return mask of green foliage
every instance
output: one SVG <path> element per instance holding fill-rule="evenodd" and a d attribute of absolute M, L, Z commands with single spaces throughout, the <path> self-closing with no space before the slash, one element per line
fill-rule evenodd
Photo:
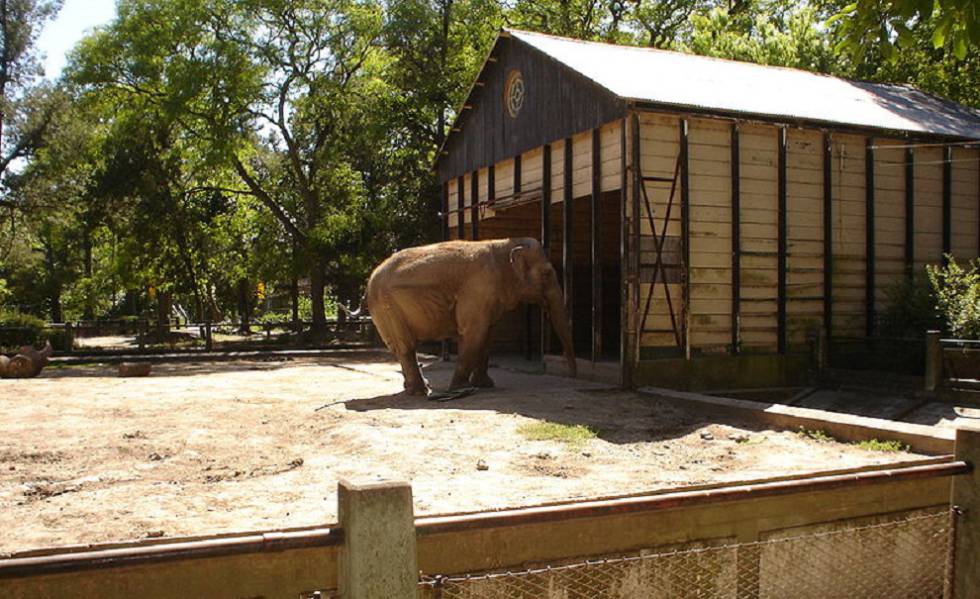
<path fill-rule="evenodd" d="M 904 452 L 909 451 L 910 447 L 908 445 L 898 441 L 892 440 L 886 440 L 882 441 L 877 439 L 872 439 L 855 443 L 856 446 L 862 449 L 870 451 L 889 452 Z"/>
<path fill-rule="evenodd" d="M 944 330 L 954 337 L 964 339 L 980 339 L 980 259 L 973 260 L 962 266 L 951 256 L 947 256 L 947 266 L 927 266 L 927 272 L 936 300 L 936 308 L 942 320 Z"/>
<path fill-rule="evenodd" d="M 556 441 L 576 446 L 598 437 L 598 431 L 593 427 L 582 425 L 570 425 L 552 422 L 536 421 L 523 424 L 517 429 L 519 434 L 532 441 Z"/>
<path fill-rule="evenodd" d="M 0 312 L 0 351 L 12 352 L 25 345 L 40 345 L 47 338 L 45 321 L 35 316 L 18 312 Z"/>
<path fill-rule="evenodd" d="M 941 326 L 941 321 L 936 309 L 936 298 L 933 286 L 927 274 L 924 272 L 912 278 L 903 278 L 894 282 L 885 289 L 886 297 L 881 314 L 879 329 L 881 336 L 899 338 L 916 338 L 923 337 L 926 331 Z"/>
<path fill-rule="evenodd" d="M 934 48 L 948 47 L 958 60 L 966 59 L 971 47 L 980 46 L 980 6 L 973 0 L 890 0 L 886 2 L 876 1 L 859 1 L 844 5 L 828 24 L 836 27 L 841 39 L 836 48 L 857 58 L 875 47 L 889 63 L 897 61 L 901 54 L 900 50 L 915 43 L 916 33 L 924 27 L 928 28 L 931 43 Z"/>
<path fill-rule="evenodd" d="M 808 439 L 823 443 L 837 442 L 836 439 L 822 430 L 811 430 L 800 427 L 797 432 L 798 436 Z"/>

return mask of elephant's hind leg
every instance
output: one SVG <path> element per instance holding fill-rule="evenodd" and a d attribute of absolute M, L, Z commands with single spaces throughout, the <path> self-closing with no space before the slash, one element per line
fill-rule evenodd
<path fill-rule="evenodd" d="M 405 392 L 410 395 L 427 395 L 429 391 L 428 383 L 422 375 L 417 358 L 414 335 L 407 325 L 398 308 L 390 303 L 386 303 L 376 308 L 372 317 L 378 332 L 391 352 L 395 355 L 399 362 L 403 373 Z"/>
<path fill-rule="evenodd" d="M 484 357 L 488 340 L 486 330 L 462 336 L 459 341 L 459 354 L 455 371 L 449 389 L 452 390 L 469 386 L 472 375 L 477 372 Z"/>
<path fill-rule="evenodd" d="M 474 370 L 470 378 L 470 382 L 474 387 L 491 388 L 495 386 L 494 380 L 488 376 L 489 360 L 489 353 L 490 343 L 485 342 L 480 357 Z"/>

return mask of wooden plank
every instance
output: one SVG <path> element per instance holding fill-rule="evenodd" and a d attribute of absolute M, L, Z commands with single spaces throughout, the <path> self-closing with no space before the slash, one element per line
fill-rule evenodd
<path fill-rule="evenodd" d="M 679 152 L 680 172 L 681 236 L 681 243 L 683 255 L 684 281 L 684 292 L 682 298 L 682 342 L 686 359 L 691 359 L 690 316 L 693 309 L 690 285 L 690 274 L 689 269 L 691 264 L 690 229 L 690 195 L 689 172 L 689 125 L 686 119 L 680 119 L 679 124 L 680 146 Z"/>
<path fill-rule="evenodd" d="M 591 283 L 592 297 L 592 349 L 591 356 L 593 362 L 600 361 L 602 356 L 602 283 L 601 234 L 600 226 L 601 214 L 600 208 L 602 169 L 601 154 L 601 132 L 598 128 L 593 130 L 592 163 L 591 226 L 591 263 L 592 279 Z"/>
<path fill-rule="evenodd" d="M 479 199 L 479 171 L 473 171 L 471 179 L 471 234 L 473 240 L 479 240 Z"/>
<path fill-rule="evenodd" d="M 942 207 L 943 221 L 942 236 L 943 258 L 944 264 L 948 262 L 948 256 L 951 252 L 952 245 L 951 230 L 952 232 L 951 217 L 951 195 L 952 185 L 951 181 L 952 171 L 952 151 L 950 146 L 945 146 L 943 156 L 943 176 Z"/>
<path fill-rule="evenodd" d="M 865 255 L 866 261 L 865 314 L 865 335 L 871 338 L 875 332 L 875 195 L 874 138 L 868 137 L 865 142 L 865 172 L 866 180 L 865 184 L 866 196 L 865 216 L 866 232 L 865 236 L 866 242 L 866 250 Z"/>
<path fill-rule="evenodd" d="M 463 175 L 460 175 L 457 180 L 457 223 L 458 227 L 457 234 L 457 239 L 465 239 L 465 220 L 464 203 L 465 199 L 464 195 L 465 187 L 465 179 Z"/>
<path fill-rule="evenodd" d="M 779 140 L 777 170 L 778 174 L 777 211 L 778 232 L 777 243 L 778 247 L 777 252 L 777 353 L 786 354 L 786 273 L 787 259 L 786 255 L 787 245 L 787 182 L 786 178 L 787 168 L 787 129 L 783 126 L 779 131 Z"/>
<path fill-rule="evenodd" d="M 563 222 L 562 239 L 563 243 L 562 264 L 564 287 L 564 296 L 570 331 L 574 327 L 573 308 L 574 289 L 573 284 L 573 265 L 574 257 L 573 234 L 573 226 L 574 218 L 572 173 L 573 169 L 573 144 L 571 138 L 566 138 L 564 146 L 564 178 L 563 193 L 564 197 L 563 204 Z"/>
<path fill-rule="evenodd" d="M 736 122 L 731 125 L 730 135 L 731 217 L 732 255 L 731 268 L 732 299 L 731 314 L 731 350 L 733 354 L 739 354 L 740 336 L 739 327 L 740 319 L 741 281 L 741 255 L 740 224 L 741 215 L 740 194 L 740 161 L 739 126 Z"/>
<path fill-rule="evenodd" d="M 915 208 L 915 174 L 913 149 L 909 146 L 905 151 L 905 265 L 906 277 L 911 279 L 914 271 Z"/>
<path fill-rule="evenodd" d="M 832 236 L 833 230 L 833 181 L 832 174 L 833 152 L 833 138 L 829 132 L 825 132 L 823 138 L 823 266 L 824 270 L 823 287 L 823 323 L 825 335 L 828 339 L 832 336 L 833 328 L 833 304 L 834 252 Z"/>

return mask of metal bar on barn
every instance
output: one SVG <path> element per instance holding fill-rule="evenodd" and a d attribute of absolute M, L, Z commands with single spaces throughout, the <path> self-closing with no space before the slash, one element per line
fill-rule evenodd
<path fill-rule="evenodd" d="M 629 270 L 626 263 L 629 258 L 629 221 L 627 217 L 628 202 L 627 191 L 628 184 L 627 161 L 627 133 L 628 121 L 625 117 L 620 124 L 620 161 L 619 220 L 620 234 L 619 253 L 620 275 L 620 341 L 619 356 L 622 386 L 628 388 L 633 385 L 632 370 L 627 359 L 628 353 L 628 345 L 627 324 L 629 320 L 628 302 L 629 298 Z"/>
<path fill-rule="evenodd" d="M 592 344 L 591 357 L 593 362 L 601 361 L 602 352 L 602 272 L 600 230 L 601 208 L 601 132 L 598 127 L 592 130 L 592 182 L 591 205 L 591 268 L 592 322 Z"/>
<path fill-rule="evenodd" d="M 689 128 L 687 119 L 680 119 L 679 124 L 680 143 L 681 227 L 684 281 L 683 286 L 683 343 L 685 359 L 691 359 L 691 342 L 690 338 L 691 318 L 691 276 L 690 257 L 691 253 L 690 242 L 690 207 L 689 178 Z M 666 278 L 663 284 L 667 285 Z"/>
<path fill-rule="evenodd" d="M 472 239 L 475 241 L 480 239 L 479 232 L 479 169 L 472 172 L 471 181 L 471 231 Z"/>
<path fill-rule="evenodd" d="M 780 127 L 778 135 L 778 164 L 777 233 L 777 352 L 785 355 L 787 347 L 786 306 L 787 302 L 787 279 L 786 275 L 787 261 L 787 131 L 785 127 Z"/>
<path fill-rule="evenodd" d="M 573 139 L 569 137 L 564 141 L 563 194 L 563 266 L 564 296 L 570 331 L 573 332 L 575 322 L 573 309 L 575 304 L 573 300 L 574 294 L 573 280 L 574 260 L 574 247 L 572 243 L 574 213 L 573 208 Z"/>
<path fill-rule="evenodd" d="M 832 205 L 833 193 L 832 182 L 833 139 L 830 132 L 825 132 L 823 138 L 823 263 L 824 267 L 823 280 L 823 318 L 824 328 L 827 339 L 831 336 L 833 328 L 833 219 Z"/>
<path fill-rule="evenodd" d="M 640 147 L 640 127 L 638 113 L 632 112 L 630 121 L 632 185 L 631 201 L 630 258 L 628 263 L 629 267 L 630 297 L 629 305 L 630 317 L 628 321 L 629 330 L 632 334 L 630 346 L 629 368 L 631 379 L 639 362 L 642 332 L 639 330 L 640 276 L 641 246 L 640 203 L 640 187 L 643 183 L 640 174 L 641 154 Z"/>
<path fill-rule="evenodd" d="M 464 192 L 465 186 L 465 177 L 461 174 L 457 180 L 457 224 L 458 230 L 457 239 L 461 240 L 465 239 L 465 214 L 464 216 L 465 204 Z"/>
<path fill-rule="evenodd" d="M 731 350 L 732 354 L 738 354 L 740 349 L 740 314 L 741 292 L 741 240 L 740 236 L 741 228 L 740 218 L 741 214 L 740 203 L 740 150 L 739 127 L 738 123 L 733 123 L 731 129 L 731 158 L 731 224 L 732 246 L 731 273 L 732 289 L 731 320 Z"/>
<path fill-rule="evenodd" d="M 914 198 L 915 190 L 914 157 L 913 148 L 906 148 L 904 153 L 905 167 L 905 246 L 904 250 L 905 266 L 905 274 L 908 279 L 912 278 L 914 270 L 914 238 L 915 234 L 914 221 L 914 210 L 915 202 Z"/>
<path fill-rule="evenodd" d="M 866 337 L 873 337 L 875 329 L 875 233 L 874 227 L 875 215 L 875 167 L 874 138 L 867 138 L 865 152 L 865 184 L 866 198 L 865 215 L 866 233 L 865 267 L 866 271 L 865 284 L 865 331 Z"/>
<path fill-rule="evenodd" d="M 951 254 L 952 224 L 952 204 L 951 200 L 952 182 L 952 147 L 946 146 L 944 149 L 942 201 L 942 232 L 943 262 L 945 265 L 948 261 L 947 256 Z"/>
<path fill-rule="evenodd" d="M 541 222 L 541 229 L 540 238 L 544 254 L 550 261 L 551 235 L 552 159 L 551 154 L 551 143 L 543 145 L 542 171 Z M 550 330 L 544 310 L 541 310 L 541 319 L 540 339 L 542 360 L 550 348 Z"/>

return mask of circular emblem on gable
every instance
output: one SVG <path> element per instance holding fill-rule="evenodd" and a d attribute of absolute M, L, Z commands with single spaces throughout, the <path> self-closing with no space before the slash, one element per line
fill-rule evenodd
<path fill-rule="evenodd" d="M 512 118 L 516 118 L 522 107 L 525 99 L 525 84 L 521 72 L 515 69 L 508 74 L 504 88 L 504 103 L 507 114 Z"/>

